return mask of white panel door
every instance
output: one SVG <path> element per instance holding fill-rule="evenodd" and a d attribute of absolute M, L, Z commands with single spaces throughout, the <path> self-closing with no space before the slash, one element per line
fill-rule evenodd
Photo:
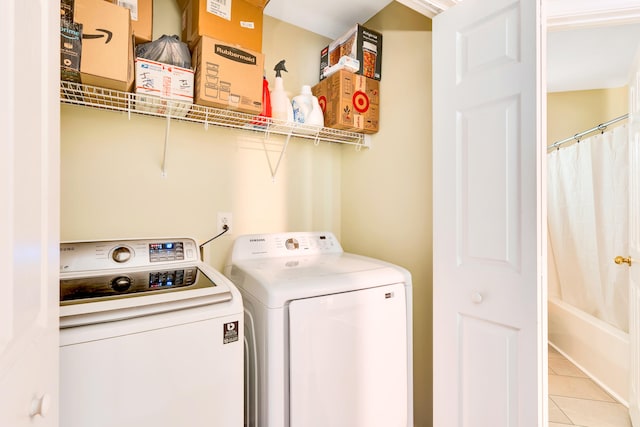
<path fill-rule="evenodd" d="M 543 177 L 542 86 L 540 1 L 522 0 L 466 0 L 433 19 L 434 158 L 434 421 L 433 426 L 479 427 L 542 426 L 546 421 L 546 294 L 543 276 L 545 265 L 544 187 L 540 181 Z"/>
<path fill-rule="evenodd" d="M 636 57 L 629 84 L 629 144 L 629 256 L 632 261 L 630 272 L 629 295 L 629 305 L 630 381 L 629 404 L 631 421 L 634 427 L 640 427 L 640 204 L 640 55 L 640 48 Z M 619 254 L 625 257 L 628 254 Z"/>
<path fill-rule="evenodd" d="M 0 39 L 3 64 L 0 68 L 0 260 L 0 409 L 0 426 L 14 427 L 35 426 L 58 426 L 58 373 L 58 331 L 59 177 L 59 36 L 59 3 L 50 1 L 3 0 L 0 16 Z"/>
<path fill-rule="evenodd" d="M 406 319 L 405 291 L 403 283 L 363 290 L 292 301 L 289 308 L 290 351 L 290 427 L 413 427 L 408 397 Z"/>

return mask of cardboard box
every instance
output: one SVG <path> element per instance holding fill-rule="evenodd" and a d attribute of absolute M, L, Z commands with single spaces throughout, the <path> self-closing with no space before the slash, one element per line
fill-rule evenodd
<path fill-rule="evenodd" d="M 195 104 L 230 109 L 253 114 L 262 112 L 262 96 L 264 60 L 264 55 L 255 51 L 234 47 L 223 41 L 206 36 L 202 36 L 193 52 L 192 61 L 196 69 L 195 78 Z"/>
<path fill-rule="evenodd" d="M 368 29 L 358 23 L 341 37 L 335 40 L 322 50 L 320 56 L 320 69 L 319 76 L 321 81 L 330 75 L 331 67 L 341 62 L 341 58 L 345 57 L 349 57 L 359 62 L 358 74 L 381 81 L 382 47 L 382 35 L 378 32 Z M 342 59 L 343 64 L 346 61 Z"/>
<path fill-rule="evenodd" d="M 147 111 L 162 114 L 168 113 L 174 116 L 182 117 L 186 116 L 193 102 L 194 84 L 194 71 L 192 70 L 137 57 L 135 63 L 136 77 L 135 81 L 136 105 L 136 110 Z"/>
<path fill-rule="evenodd" d="M 81 79 L 83 84 L 118 90 L 127 92 L 131 90 L 134 80 L 133 41 L 129 10 L 102 0 L 75 0 L 75 7 L 74 12 L 75 20 L 83 25 L 83 35 L 81 65 Z"/>
<path fill-rule="evenodd" d="M 130 10 L 133 32 L 135 37 L 136 43 L 143 43 L 152 41 L 153 33 L 153 0 L 105 0 Z"/>
<path fill-rule="evenodd" d="M 256 5 L 246 0 L 188 0 L 182 11 L 182 41 L 188 43 L 192 51 L 200 37 L 205 35 L 225 42 L 229 45 L 238 46 L 258 52 L 262 51 L 263 15 L 263 8 Z"/>
<path fill-rule="evenodd" d="M 249 3 L 255 6 L 263 8 L 268 4 L 270 0 L 245 0 Z M 187 4 L 189 0 L 176 0 L 180 10 L 183 10 L 185 5 Z"/>
<path fill-rule="evenodd" d="M 60 59 L 61 75 L 60 77 L 62 81 L 69 81 L 79 83 L 81 82 L 80 69 L 81 61 L 82 39 L 82 24 L 70 22 L 66 20 L 61 19 L 60 24 Z"/>
<path fill-rule="evenodd" d="M 380 102 L 379 81 L 349 72 L 341 69 L 312 88 L 313 95 L 317 97 L 324 114 L 325 127 L 371 134 L 379 131 L 379 106 Z"/>
<path fill-rule="evenodd" d="M 270 0 L 245 0 L 249 3 L 255 6 L 262 8 L 266 7 Z"/>

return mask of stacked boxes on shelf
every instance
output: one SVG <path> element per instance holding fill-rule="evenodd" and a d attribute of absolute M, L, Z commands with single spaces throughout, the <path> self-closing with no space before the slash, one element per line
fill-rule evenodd
<path fill-rule="evenodd" d="M 220 108 L 230 109 L 251 114 L 256 114 L 262 112 L 262 83 L 264 67 L 264 56 L 261 52 L 262 46 L 263 10 L 269 0 L 177 0 L 182 12 L 182 40 L 188 43 L 192 50 L 195 73 L 195 86 L 194 99 L 196 104 Z"/>
<path fill-rule="evenodd" d="M 153 0 L 61 0 L 61 75 L 63 80 L 80 81 L 84 84 L 126 92 L 135 89 L 137 110 L 177 116 L 186 116 L 192 103 L 260 115 L 262 108 L 264 56 L 261 52 L 263 11 L 269 0 L 177 0 L 182 15 L 182 40 L 191 49 L 193 70 L 134 57 L 134 45 L 152 39 Z M 358 24 L 322 50 L 320 60 L 320 81 L 313 89 L 313 94 L 318 98 L 324 113 L 326 127 L 371 134 L 379 131 L 379 109 L 382 48 L 382 35 Z"/>
<path fill-rule="evenodd" d="M 325 127 L 369 134 L 379 132 L 380 108 L 380 91 L 382 48 L 382 34 L 357 24 L 322 50 L 320 54 L 320 82 L 312 88 L 313 95 L 317 97 L 324 113 Z"/>

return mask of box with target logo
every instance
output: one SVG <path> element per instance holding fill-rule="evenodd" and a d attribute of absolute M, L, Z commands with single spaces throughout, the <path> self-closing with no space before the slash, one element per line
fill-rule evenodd
<path fill-rule="evenodd" d="M 340 70 L 323 80 L 312 88 L 313 95 L 317 97 L 324 114 L 325 127 L 371 134 L 379 131 L 379 117 L 380 81 L 344 70 Z"/>

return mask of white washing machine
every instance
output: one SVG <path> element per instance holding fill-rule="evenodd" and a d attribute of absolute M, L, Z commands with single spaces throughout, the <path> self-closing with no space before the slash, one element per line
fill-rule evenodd
<path fill-rule="evenodd" d="M 242 292 L 245 309 L 245 336 L 249 346 L 246 355 L 246 425 L 253 427 L 413 427 L 412 352 L 412 293 L 410 273 L 403 268 L 378 260 L 344 252 L 334 235 L 327 232 L 303 232 L 239 236 L 236 240 L 225 273 Z"/>
<path fill-rule="evenodd" d="M 60 249 L 60 425 L 66 427 L 174 427 L 179 426 L 200 427 L 221 426 L 238 427 L 243 425 L 243 361 L 244 347 L 242 298 L 236 287 L 220 273 L 199 261 L 197 244 L 191 239 L 116 240 L 115 241 L 62 243 Z"/>

